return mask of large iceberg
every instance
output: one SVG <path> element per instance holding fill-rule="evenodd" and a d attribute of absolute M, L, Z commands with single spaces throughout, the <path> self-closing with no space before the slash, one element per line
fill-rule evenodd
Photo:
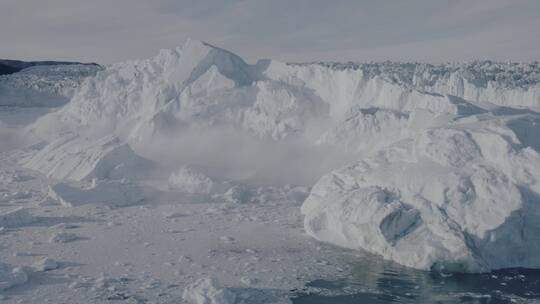
<path fill-rule="evenodd" d="M 442 119 L 436 114 L 412 115 L 408 122 L 411 126 L 421 117 L 424 124 L 431 119 L 431 124 L 417 130 L 408 127 L 410 135 L 346 167 L 325 175 L 315 186 L 302 207 L 307 232 L 317 239 L 349 248 L 366 250 L 410 267 L 463 272 L 478 272 L 511 267 L 540 267 L 540 221 L 540 149 L 539 140 L 532 135 L 540 133 L 540 115 L 534 112 L 499 109 L 494 111 Z"/>
<path fill-rule="evenodd" d="M 435 66 L 420 64 L 396 64 L 390 63 L 336 66 L 320 64 L 287 64 L 272 60 L 260 60 L 251 66 L 236 55 L 201 41 L 189 40 L 181 47 L 162 51 L 154 58 L 111 65 L 85 81 L 76 92 L 68 105 L 56 113 L 47 116 L 36 123 L 34 128 L 42 137 L 60 133 L 67 126 L 82 132 L 90 127 L 92 136 L 112 133 L 132 143 L 144 142 L 157 134 L 165 134 L 193 127 L 202 128 L 228 126 L 265 138 L 276 140 L 305 136 L 314 142 L 326 130 L 351 114 L 351 109 L 379 108 L 406 114 L 420 104 L 433 109 L 446 110 L 440 107 L 456 104 L 445 100 L 452 97 L 504 106 L 525 106 L 540 109 L 540 67 L 534 64 L 526 65 L 499 64 L 487 62 L 460 66 L 449 65 Z M 492 75 L 494 69 L 500 72 L 495 75 L 511 75 L 500 79 Z M 520 73 L 521 81 L 516 81 L 512 75 Z"/>
<path fill-rule="evenodd" d="M 323 172 L 327 172 L 314 187 L 302 208 L 307 232 L 318 239 L 345 247 L 366 250 L 410 267 L 472 272 L 509 267 L 540 267 L 539 152 L 540 67 L 537 63 L 521 64 L 482 61 L 463 64 L 372 63 L 366 64 L 287 64 L 272 60 L 260 60 L 252 66 L 233 53 L 200 41 L 190 40 L 181 47 L 162 51 L 154 58 L 111 65 L 83 82 L 65 107 L 39 119 L 29 130 L 47 142 L 44 148 L 22 161 L 26 166 L 58 179 L 86 180 L 93 179 L 120 179 L 148 171 L 154 162 L 167 164 L 170 187 L 183 191 L 209 193 L 212 180 L 236 178 L 253 182 L 262 169 L 280 177 L 275 180 L 286 183 L 307 171 L 318 180 Z M 205 177 L 172 169 L 191 167 L 204 168 Z"/>
<path fill-rule="evenodd" d="M 80 132 L 90 126 L 94 137 L 113 132 L 118 136 L 132 143 L 144 143 L 157 135 L 184 130 L 189 127 L 204 128 L 219 126 L 236 127 L 265 138 L 280 139 L 295 135 L 313 126 L 309 123 L 326 116 L 328 106 L 309 89 L 279 81 L 273 81 L 262 74 L 268 63 L 261 61 L 255 65 L 249 65 L 236 55 L 203 42 L 190 40 L 182 47 L 170 50 L 163 50 L 155 58 L 112 65 L 84 83 L 68 105 L 56 113 L 39 120 L 34 129 L 42 136 L 60 133 L 66 125 Z"/>

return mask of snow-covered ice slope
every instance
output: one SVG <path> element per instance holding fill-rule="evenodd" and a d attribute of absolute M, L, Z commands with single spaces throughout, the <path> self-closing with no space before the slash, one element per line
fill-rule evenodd
<path fill-rule="evenodd" d="M 324 153 L 330 169 L 337 169 L 343 160 L 354 159 L 350 165 L 327 174 L 317 183 L 303 207 L 306 230 L 317 239 L 352 248 L 361 248 L 412 267 L 447 269 L 458 271 L 479 271 L 508 267 L 540 267 L 539 210 L 540 145 L 538 139 L 540 96 L 540 68 L 538 64 L 503 64 L 486 61 L 463 64 L 434 65 L 389 63 L 367 64 L 287 64 L 265 59 L 251 66 L 234 54 L 203 42 L 191 40 L 181 47 L 162 51 L 154 58 L 111 65 L 85 81 L 65 107 L 38 120 L 30 130 L 48 142 L 44 149 L 22 161 L 25 166 L 57 178 L 80 180 L 92 178 L 106 179 L 130 177 L 139 162 L 146 162 L 138 154 L 157 162 L 171 155 L 181 155 L 197 144 L 204 147 L 178 163 L 167 164 L 169 172 L 191 165 L 205 168 L 208 172 L 230 171 L 232 167 L 246 166 L 245 171 L 256 171 L 276 155 L 282 158 L 269 171 L 295 175 L 321 165 L 323 158 L 312 156 Z M 181 174 L 170 179 L 172 187 L 186 191 L 194 180 L 200 186 L 201 179 L 186 178 Z M 303 148 L 264 152 L 265 147 L 292 144 Z M 303 168 L 290 170 L 293 159 L 308 159 Z M 251 147 L 262 143 L 270 144 L 261 149 Z M 237 158 L 227 158 L 231 149 Z M 150 147 L 160 153 L 147 153 Z M 106 144 L 113 137 L 115 145 Z M 247 178 L 258 175 L 248 172 Z"/>
<path fill-rule="evenodd" d="M 23 160 L 27 167 L 40 171 L 51 178 L 76 180 L 80 181 L 84 180 L 101 179 L 120 179 L 124 178 L 137 179 L 149 175 L 153 166 L 152 162 L 137 155 L 133 151 L 127 144 L 123 143 L 117 138 L 110 136 L 103 137 L 98 140 L 92 140 L 82 137 L 69 134 L 51 142 L 38 152 L 32 155 L 27 159 Z"/>
<path fill-rule="evenodd" d="M 87 76 L 94 76 L 101 67 L 97 65 L 77 64 L 71 64 L 67 65 L 42 65 L 26 68 L 16 73 L 7 75 L 0 75 L 0 106 L 35 107 L 55 107 L 65 104 L 71 97 Z"/>

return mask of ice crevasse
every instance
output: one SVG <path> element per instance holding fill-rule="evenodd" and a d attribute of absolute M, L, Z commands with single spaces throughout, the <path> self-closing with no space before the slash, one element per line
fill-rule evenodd
<path fill-rule="evenodd" d="M 288 64 L 272 60 L 261 60 L 251 65 L 232 53 L 199 41 L 190 40 L 182 47 L 162 51 L 154 58 L 111 65 L 84 81 L 65 107 L 38 120 L 30 129 L 47 142 L 45 147 L 21 161 L 29 168 L 44 172 L 53 178 L 78 180 L 130 178 L 153 163 L 137 155 L 157 137 L 174 139 L 184 132 L 225 129 L 272 143 L 288 141 L 304 142 L 310 148 L 327 146 L 350 151 L 357 159 L 346 166 L 325 174 L 315 185 L 302 207 L 306 231 L 315 238 L 349 248 L 366 250 L 410 267 L 453 271 L 478 272 L 507 267 L 540 267 L 540 140 L 540 67 L 537 63 L 521 64 L 482 62 L 435 65 L 408 63 L 333 64 L 320 63 Z M 185 189 L 186 179 L 176 178 L 170 181 L 174 187 Z M 160 149 L 175 149 L 179 147 L 163 145 Z M 188 189 L 198 189 L 196 183 Z"/>

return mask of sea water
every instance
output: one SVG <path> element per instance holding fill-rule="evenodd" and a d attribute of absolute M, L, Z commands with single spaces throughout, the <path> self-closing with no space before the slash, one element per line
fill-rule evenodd
<path fill-rule="evenodd" d="M 377 257 L 366 255 L 359 260 L 352 262 L 352 270 L 349 275 L 341 279 L 332 281 L 320 279 L 309 282 L 303 290 L 293 290 L 294 296 L 291 301 L 295 304 L 322 304 L 330 303 L 334 304 L 367 303 L 487 303 L 493 304 L 504 303 L 540 303 L 540 270 L 526 269 L 508 269 L 482 274 L 449 274 L 411 269 Z"/>

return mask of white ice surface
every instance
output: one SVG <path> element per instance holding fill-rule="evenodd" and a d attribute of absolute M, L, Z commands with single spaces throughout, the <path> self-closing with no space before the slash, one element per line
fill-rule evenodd
<path fill-rule="evenodd" d="M 199 41 L 188 41 L 183 47 L 162 51 L 153 59 L 114 64 L 82 82 L 67 105 L 34 121 L 17 109 L 14 116 L 0 114 L 0 133 L 24 135 L 25 140 L 0 149 L 0 214 L 3 218 L 1 261 L 9 265 L 32 265 L 46 257 L 58 261 L 58 269 L 30 274 L 28 282 L 5 290 L 7 302 L 34 302 L 46 299 L 55 302 L 78 302 L 84 298 L 102 304 L 112 300 L 178 302 L 185 293 L 198 299 L 227 290 L 246 303 L 287 303 L 288 291 L 316 278 L 336 278 L 347 273 L 354 252 L 319 243 L 315 239 L 349 248 L 366 250 L 414 268 L 478 272 L 501 267 L 540 267 L 539 208 L 539 91 L 538 65 L 483 62 L 439 66 L 389 63 L 356 65 L 286 64 L 265 59 L 251 66 L 234 54 Z M 220 285 L 197 280 L 213 276 Z M 312 182 L 320 178 L 311 191 Z"/>
<path fill-rule="evenodd" d="M 168 179 L 168 183 L 169 189 L 194 194 L 210 194 L 214 186 L 214 182 L 207 176 L 200 172 L 188 167 L 183 167 L 178 170 L 172 173 Z"/>
<path fill-rule="evenodd" d="M 2 243 L 0 254 L 3 263 L 16 267 L 33 266 L 36 272 L 29 272 L 26 283 L 7 274 L 11 287 L 0 292 L 4 303 L 42 303 L 46 302 L 89 303 L 109 303 L 116 298 L 128 301 L 152 301 L 158 303 L 177 303 L 181 300 L 185 288 L 201 278 L 214 277 L 225 288 L 249 303 L 289 303 L 290 289 L 302 287 L 307 281 L 321 277 L 336 278 L 347 273 L 350 266 L 341 260 L 352 260 L 355 253 L 320 244 L 305 234 L 300 213 L 300 205 L 307 191 L 304 187 L 255 187 L 229 186 L 244 191 L 242 196 L 225 195 L 227 189 L 210 196 L 200 196 L 168 189 L 167 178 L 150 183 L 161 190 L 154 189 L 148 199 L 129 204 L 130 199 L 118 201 L 120 205 L 112 203 L 123 186 L 122 181 L 102 181 L 75 183 L 60 183 L 45 176 L 21 167 L 16 153 L 3 153 L 0 174 L 11 177 L 8 183 L 0 183 L 1 193 L 30 193 L 26 197 L 9 195 L 0 204 L 0 214 L 8 214 L 9 222 L 0 232 Z M 11 211 L 18 206 L 24 206 L 23 212 L 30 214 L 29 220 L 19 221 L 23 217 L 11 215 Z M 58 198 L 52 197 L 49 186 L 57 190 L 67 203 L 60 203 Z M 42 262 L 46 258 L 54 260 L 58 266 L 54 269 L 49 263 Z M 128 181 L 125 187 L 134 184 Z M 138 191 L 127 191 L 133 195 Z"/>
<path fill-rule="evenodd" d="M 137 179 L 145 176 L 149 176 L 153 166 L 152 162 L 142 158 L 135 154 L 129 146 L 113 136 L 106 136 L 97 140 L 91 140 L 78 136 L 70 135 L 66 135 L 55 140 L 42 149 L 37 153 L 22 161 L 26 167 L 43 172 L 50 178 L 73 180 L 79 181 L 97 179 L 120 179 L 124 178 Z"/>
<path fill-rule="evenodd" d="M 517 267 L 539 268 L 540 230 L 539 220 L 540 166 L 539 140 L 529 135 L 539 133 L 540 117 L 537 113 L 524 111 L 518 114 L 509 115 L 493 112 L 453 118 L 445 122 L 438 121 L 428 127 L 413 131 L 409 129 L 410 135 L 346 167 L 325 175 L 315 186 L 302 207 L 307 232 L 320 240 L 350 248 L 363 249 L 410 267 L 463 272 L 484 272 L 494 269 Z M 412 115 L 410 123 L 419 117 Z"/>

